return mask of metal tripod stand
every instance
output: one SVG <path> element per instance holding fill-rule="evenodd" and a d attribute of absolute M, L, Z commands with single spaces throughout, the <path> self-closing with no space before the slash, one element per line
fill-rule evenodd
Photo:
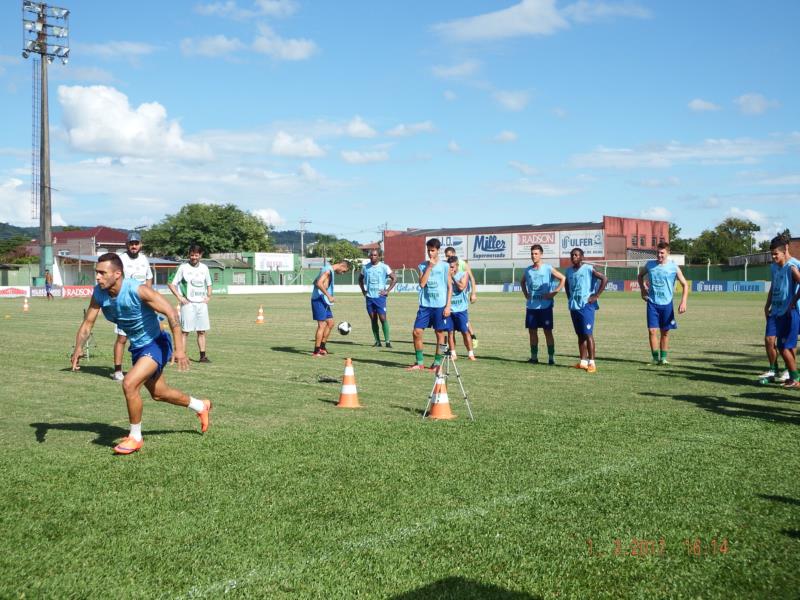
<path fill-rule="evenodd" d="M 456 376 L 470 419 L 474 422 L 474 417 L 472 412 L 470 403 L 459 371 L 452 356 L 452 352 L 447 344 L 439 346 L 443 356 L 443 361 L 434 375 L 434 383 L 424 412 L 421 418 L 425 419 L 430 411 L 436 389 L 437 382 L 440 376 L 445 380 L 445 386 L 450 374 L 450 369 L 452 368 Z"/>

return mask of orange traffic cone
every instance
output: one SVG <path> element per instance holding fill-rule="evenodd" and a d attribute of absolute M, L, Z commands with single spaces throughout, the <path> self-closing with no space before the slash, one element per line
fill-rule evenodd
<path fill-rule="evenodd" d="M 258 311 L 256 320 L 256 324 L 261 325 L 263 325 L 265 321 L 264 316 L 263 305 L 260 305 Z"/>
<path fill-rule="evenodd" d="M 352 362 L 350 358 L 345 359 L 345 368 L 339 401 L 336 406 L 339 408 L 361 408 L 358 399 L 357 390 Z"/>
<path fill-rule="evenodd" d="M 23 312 L 29 312 L 29 305 L 27 297 L 24 298 L 23 307 Z"/>
<path fill-rule="evenodd" d="M 451 412 L 445 378 L 440 372 L 437 376 L 432 395 L 431 409 L 428 415 L 431 419 L 444 420 L 454 419 L 455 415 Z"/>

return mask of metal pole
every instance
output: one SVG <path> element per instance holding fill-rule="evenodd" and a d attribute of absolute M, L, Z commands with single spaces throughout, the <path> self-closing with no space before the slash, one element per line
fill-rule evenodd
<path fill-rule="evenodd" d="M 43 278 L 46 269 L 52 269 L 53 261 L 51 226 L 51 197 L 50 174 L 48 98 L 47 56 L 43 55 L 41 61 L 41 80 L 40 161 L 40 244 L 41 248 L 40 263 L 40 274 Z"/>
<path fill-rule="evenodd" d="M 748 277 L 747 273 L 748 267 L 748 258 L 745 258 L 744 267 L 744 280 L 747 281 L 748 281 Z"/>
<path fill-rule="evenodd" d="M 707 260 L 707 280 L 710 280 L 710 268 L 711 262 L 709 257 Z"/>

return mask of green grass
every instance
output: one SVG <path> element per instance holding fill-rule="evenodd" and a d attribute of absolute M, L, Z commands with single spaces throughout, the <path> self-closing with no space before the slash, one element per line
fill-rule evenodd
<path fill-rule="evenodd" d="M 469 422 L 455 377 L 447 386 L 456 421 L 432 422 L 419 418 L 433 384 L 431 375 L 403 371 L 413 358 L 409 335 L 417 300 L 412 294 L 389 298 L 395 348 L 375 350 L 360 296 L 338 296 L 335 316 L 352 321 L 355 331 L 345 338 L 335 334 L 328 359 L 310 359 L 313 328 L 306 296 L 214 297 L 208 366 L 195 363 L 187 374 L 168 370 L 170 384 L 215 402 L 211 431 L 199 436 L 197 419 L 187 410 L 145 400 L 143 451 L 127 457 L 112 456 L 111 445 L 128 431 L 121 386 L 109 379 L 113 333 L 106 321 L 95 327 L 96 353 L 78 374 L 69 371 L 67 359 L 85 302 L 33 300 L 30 314 L 21 313 L 21 300 L 0 300 L 0 357 L 6 373 L 0 393 L 0 597 L 202 597 L 435 598 L 795 598 L 800 585 L 800 394 L 755 384 L 755 375 L 764 369 L 762 296 L 694 295 L 674 337 L 670 367 L 650 367 L 642 301 L 630 293 L 603 296 L 597 325 L 598 371 L 594 376 L 571 368 L 578 348 L 562 297 L 556 312 L 557 367 L 529 365 L 522 296 L 484 294 L 470 312 L 480 338 L 477 362 L 457 361 L 477 420 Z M 345 357 L 353 357 L 362 410 L 336 410 L 339 380 Z M 266 326 L 253 324 L 260 303 L 265 304 Z M 700 539 L 699 555 L 688 552 Z M 190 357 L 198 357 L 190 338 Z"/>

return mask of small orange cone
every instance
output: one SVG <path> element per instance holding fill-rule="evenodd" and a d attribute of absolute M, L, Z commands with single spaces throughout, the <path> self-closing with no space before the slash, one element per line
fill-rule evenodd
<path fill-rule="evenodd" d="M 261 325 L 263 325 L 265 321 L 264 316 L 263 305 L 260 305 L 258 311 L 256 320 L 256 324 Z"/>
<path fill-rule="evenodd" d="M 29 312 L 29 305 L 27 297 L 24 298 L 23 308 L 23 312 Z"/>
<path fill-rule="evenodd" d="M 431 409 L 428 415 L 431 419 L 444 420 L 455 419 L 455 415 L 451 412 L 445 378 L 441 373 L 437 374 L 432 397 Z"/>
<path fill-rule="evenodd" d="M 356 383 L 351 358 L 345 359 L 345 368 L 339 401 L 336 406 L 339 408 L 361 408 L 358 399 Z"/>

